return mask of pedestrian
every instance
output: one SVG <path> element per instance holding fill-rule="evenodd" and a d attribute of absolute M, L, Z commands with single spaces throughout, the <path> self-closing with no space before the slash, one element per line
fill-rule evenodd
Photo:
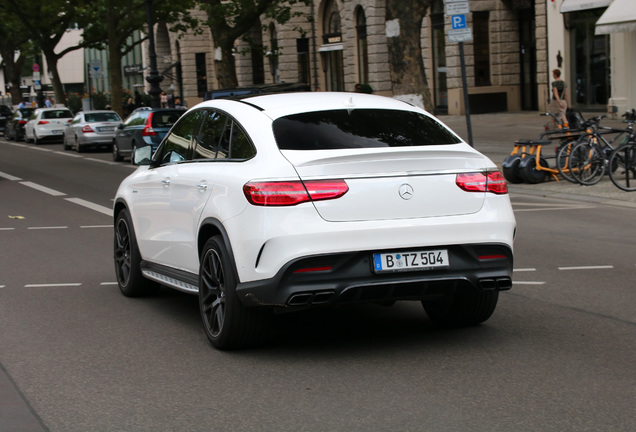
<path fill-rule="evenodd" d="M 47 108 L 51 108 L 53 105 L 51 100 L 50 97 L 47 97 L 45 101 L 45 107 Z"/>
<path fill-rule="evenodd" d="M 183 104 L 182 106 L 181 97 L 177 96 L 174 99 L 174 107 L 177 108 L 185 108 L 185 107 Z"/>
<path fill-rule="evenodd" d="M 142 106 L 142 97 L 138 91 L 139 90 L 135 90 L 134 95 L 134 104 L 136 108 L 138 108 Z"/>
<path fill-rule="evenodd" d="M 27 98 L 24 98 L 23 101 L 18 104 L 18 109 L 26 108 L 31 106 Z"/>
<path fill-rule="evenodd" d="M 161 108 L 167 108 L 168 106 L 168 98 L 166 93 L 165 92 L 161 92 L 160 99 L 161 104 Z"/>
<path fill-rule="evenodd" d="M 561 79 L 561 71 L 555 68 L 552 72 L 554 80 L 552 83 L 552 94 L 551 111 L 563 125 L 567 125 L 567 119 L 566 114 L 568 106 L 567 85 L 564 80 Z"/>

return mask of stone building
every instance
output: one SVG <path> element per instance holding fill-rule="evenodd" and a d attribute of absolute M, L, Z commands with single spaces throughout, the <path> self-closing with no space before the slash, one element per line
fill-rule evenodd
<path fill-rule="evenodd" d="M 565 78 L 573 83 L 569 88 L 574 105 L 587 110 L 604 109 L 610 96 L 609 84 L 601 83 L 608 91 L 599 90 L 593 101 L 577 102 L 576 64 L 588 64 L 600 58 L 609 58 L 609 45 L 597 38 L 590 42 L 592 49 L 581 49 L 576 41 L 590 34 L 589 21 L 593 23 L 605 8 L 592 15 L 574 16 L 562 13 L 559 9 L 565 3 L 589 4 L 591 0 L 468 0 L 469 13 L 465 15 L 466 26 L 472 30 L 472 40 L 463 42 L 465 79 L 467 84 L 470 112 L 475 113 L 528 110 L 546 111 L 550 100 L 551 69 L 563 68 Z M 313 0 L 309 6 L 296 6 L 294 12 L 300 12 L 284 25 L 264 18 L 249 35 L 250 43 L 240 40 L 236 42 L 235 57 L 239 86 L 282 82 L 307 83 L 313 90 L 332 91 L 353 91 L 356 83 L 368 84 L 376 94 L 406 98 L 410 96 L 395 94 L 391 78 L 387 40 L 400 26 L 386 22 L 385 0 Z M 436 113 L 464 114 L 463 78 L 459 43 L 451 40 L 449 33 L 452 29 L 451 17 L 446 14 L 445 4 L 462 0 L 432 0 L 428 16 L 422 21 L 421 36 L 422 57 Z M 209 30 L 197 35 L 190 34 L 178 39 L 162 24 L 156 26 L 158 69 L 166 76 L 161 85 L 164 90 L 183 96 L 189 107 L 202 100 L 206 91 L 218 88 L 214 67 L 216 52 Z M 577 34 L 572 34 L 572 26 L 582 20 Z M 593 0 L 607 5 L 613 0 Z M 609 69 L 602 72 L 609 77 Z"/>

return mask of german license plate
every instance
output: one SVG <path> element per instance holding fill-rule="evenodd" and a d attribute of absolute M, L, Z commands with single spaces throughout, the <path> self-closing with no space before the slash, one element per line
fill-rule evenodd
<path fill-rule="evenodd" d="M 378 253 L 373 255 L 374 263 L 374 270 L 376 273 L 383 272 L 409 271 L 426 270 L 446 267 L 450 266 L 447 249 L 439 249 L 437 250 L 430 250 L 386 253 Z"/>
<path fill-rule="evenodd" d="M 113 131 L 116 129 L 113 127 L 102 127 L 97 129 L 99 130 L 97 131 L 104 132 L 108 132 Z"/>

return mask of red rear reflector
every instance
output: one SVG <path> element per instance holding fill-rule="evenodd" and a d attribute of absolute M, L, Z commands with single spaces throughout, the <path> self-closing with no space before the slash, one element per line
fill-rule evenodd
<path fill-rule="evenodd" d="M 299 269 L 294 271 L 294 273 L 304 273 L 313 272 L 328 271 L 332 269 L 334 267 L 330 266 L 327 266 L 323 267 L 319 267 L 305 268 Z"/>
<path fill-rule="evenodd" d="M 469 192 L 489 192 L 497 194 L 506 194 L 508 191 L 507 184 L 503 175 L 498 171 L 488 171 L 490 172 L 467 173 L 457 174 L 456 183 L 462 190 Z"/>
<path fill-rule="evenodd" d="M 297 181 L 257 182 L 250 182 L 243 186 L 243 190 L 246 197 L 249 202 L 254 205 L 265 206 L 293 206 L 304 202 L 339 198 L 348 191 L 348 187 L 344 180 L 322 180 L 318 181 L 309 181 L 305 182 Z"/>
<path fill-rule="evenodd" d="M 499 255 L 489 255 L 479 256 L 478 258 L 481 260 L 490 260 L 499 259 L 503 259 L 507 258 L 506 255 L 501 254 Z"/>

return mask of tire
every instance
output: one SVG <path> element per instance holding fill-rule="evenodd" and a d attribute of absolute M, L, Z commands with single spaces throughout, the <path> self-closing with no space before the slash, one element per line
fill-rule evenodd
<path fill-rule="evenodd" d="M 536 156 L 532 155 L 526 157 L 521 160 L 519 167 L 519 172 L 525 183 L 534 184 L 540 183 L 546 181 L 548 175 L 546 171 L 538 170 L 536 167 Z M 540 158 L 539 164 L 543 167 L 549 168 L 549 165 L 545 159 Z"/>
<path fill-rule="evenodd" d="M 141 262 L 141 256 L 138 247 L 131 219 L 128 210 L 123 209 L 119 212 L 115 221 L 114 244 L 114 260 L 116 276 L 119 287 L 122 294 L 128 297 L 137 297 L 155 294 L 159 288 L 159 284 L 143 277 L 140 266 Z"/>
<path fill-rule="evenodd" d="M 502 168 L 503 174 L 505 178 L 508 182 L 512 184 L 516 184 L 523 183 L 523 179 L 519 172 L 519 167 L 521 160 L 521 155 L 510 155 L 506 157 L 502 163 Z"/>
<path fill-rule="evenodd" d="M 454 328 L 472 326 L 480 324 L 490 318 L 496 307 L 498 300 L 499 291 L 479 291 L 468 283 L 458 284 L 455 292 L 437 300 L 427 301 L 422 301 L 423 308 L 433 323 L 440 326 Z"/>
<path fill-rule="evenodd" d="M 66 150 L 70 150 L 71 148 L 72 147 L 68 145 L 66 136 L 64 136 L 63 139 L 63 149 Z"/>
<path fill-rule="evenodd" d="M 582 141 L 574 146 L 570 155 L 569 161 L 572 171 L 572 175 L 580 184 L 588 186 L 598 183 L 604 176 L 606 168 L 606 159 L 603 150 L 597 144 L 591 144 L 587 141 Z"/>
<path fill-rule="evenodd" d="M 75 137 L 75 149 L 77 153 L 82 153 L 86 150 L 80 146 L 79 141 L 77 137 Z"/>
<path fill-rule="evenodd" d="M 33 138 L 33 142 L 35 145 L 39 145 L 41 144 L 41 140 L 39 140 L 35 132 L 34 133 Z"/>
<path fill-rule="evenodd" d="M 238 279 L 234 265 L 221 236 L 214 236 L 207 241 L 202 251 L 199 274 L 199 303 L 201 316 L 205 333 L 211 344 L 217 349 L 226 350 L 243 348 L 262 343 L 268 331 L 271 314 L 269 310 L 254 308 L 245 308 L 236 293 Z"/>
<path fill-rule="evenodd" d="M 576 179 L 572 175 L 571 170 L 570 172 L 569 158 L 571 151 L 575 144 L 576 143 L 569 143 L 560 147 L 560 148 L 557 154 L 557 168 L 562 177 L 566 180 L 573 183 L 578 183 Z"/>
<path fill-rule="evenodd" d="M 118 146 L 117 145 L 115 141 L 113 141 L 112 148 L 112 153 L 113 161 L 114 161 L 118 162 L 123 160 L 123 158 L 119 152 Z"/>
<path fill-rule="evenodd" d="M 636 142 L 631 142 L 622 145 L 612 152 L 609 162 L 609 166 L 617 168 L 609 173 L 612 183 L 623 191 L 636 191 Z"/>

